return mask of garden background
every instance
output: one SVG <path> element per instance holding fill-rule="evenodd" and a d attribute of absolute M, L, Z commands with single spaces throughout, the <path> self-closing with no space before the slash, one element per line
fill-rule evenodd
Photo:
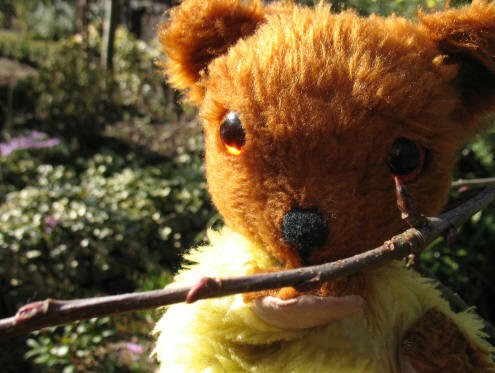
<path fill-rule="evenodd" d="M 164 21 L 163 11 L 177 1 L 121 0 L 115 16 L 116 26 L 112 64 L 107 64 L 104 31 L 105 7 L 117 0 L 0 0 L 0 318 L 12 316 L 18 307 L 30 301 L 47 298 L 75 298 L 156 289 L 166 285 L 180 264 L 181 252 L 204 241 L 205 228 L 222 224 L 209 199 L 204 174 L 202 130 L 194 109 L 179 102 L 180 95 L 168 87 L 155 63 L 164 60 L 155 37 L 156 24 Z M 9 340 L 0 340 L 0 369 L 4 372 L 147 372 L 156 370 L 156 362 L 149 356 L 153 341 L 149 333 L 161 311 L 150 311 L 92 320 L 45 330 Z M 495 309 L 488 307 L 494 296 L 494 273 L 495 205 L 474 216 L 465 224 L 453 245 L 446 247 L 441 239 L 422 254 L 424 264 L 446 284 L 455 290 L 487 320 L 495 322 Z M 459 152 L 460 161 L 454 178 L 486 177 L 495 175 L 494 154 L 495 132 L 489 129 Z M 364 15 L 372 13 L 387 15 L 393 12 L 413 18 L 415 9 L 442 9 L 445 2 L 437 0 L 334 0 L 335 9 L 355 8 Z M 449 208 L 477 192 L 462 189 L 452 195 Z M 452 7 L 463 3 L 451 1 Z"/>

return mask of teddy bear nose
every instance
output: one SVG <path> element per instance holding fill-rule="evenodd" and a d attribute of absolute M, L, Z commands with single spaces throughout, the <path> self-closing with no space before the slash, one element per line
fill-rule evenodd
<path fill-rule="evenodd" d="M 311 248 L 322 245 L 327 241 L 329 233 L 329 227 L 327 222 L 321 213 L 315 209 L 309 209 L 293 208 L 284 215 L 282 222 L 282 230 L 283 238 L 286 242 L 295 246 L 298 250 L 303 264 L 309 264 L 308 261 Z"/>

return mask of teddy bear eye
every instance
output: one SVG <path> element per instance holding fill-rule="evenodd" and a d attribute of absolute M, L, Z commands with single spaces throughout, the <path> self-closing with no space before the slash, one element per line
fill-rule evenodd
<path fill-rule="evenodd" d="M 231 154 L 236 155 L 240 154 L 245 143 L 245 132 L 243 128 L 240 120 L 238 116 L 235 112 L 229 112 L 226 116 L 220 127 L 220 137 L 227 151 Z"/>
<path fill-rule="evenodd" d="M 392 145 L 389 151 L 387 163 L 391 172 L 394 176 L 398 176 L 402 178 L 402 180 L 406 182 L 411 180 L 418 175 L 422 169 L 424 161 L 424 148 L 413 141 L 405 138 L 398 138 Z"/>

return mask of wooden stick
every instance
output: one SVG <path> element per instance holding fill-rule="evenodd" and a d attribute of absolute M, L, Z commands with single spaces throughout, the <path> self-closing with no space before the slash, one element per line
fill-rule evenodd
<path fill-rule="evenodd" d="M 478 188 L 485 187 L 493 183 L 495 183 L 495 177 L 490 177 L 492 178 L 469 179 L 460 179 L 453 182 L 452 181 L 451 187 L 454 188 L 460 188 L 464 187 L 473 188 Z"/>
<path fill-rule="evenodd" d="M 28 304 L 20 309 L 15 316 L 0 320 L 0 337 L 10 337 L 47 327 L 95 317 L 99 317 L 126 312 L 142 310 L 186 301 L 193 302 L 202 299 L 218 297 L 240 293 L 300 285 L 304 283 L 318 284 L 357 272 L 367 268 L 379 265 L 389 260 L 403 258 L 411 252 L 416 253 L 430 243 L 448 229 L 452 227 L 457 228 L 474 214 L 495 199 L 495 185 L 494 183 L 476 196 L 454 209 L 434 218 L 427 218 L 428 224 L 422 227 L 411 228 L 387 241 L 380 247 L 348 258 L 325 264 L 277 272 L 227 278 L 204 278 L 192 287 L 171 288 L 145 292 L 66 301 L 49 299 Z"/>

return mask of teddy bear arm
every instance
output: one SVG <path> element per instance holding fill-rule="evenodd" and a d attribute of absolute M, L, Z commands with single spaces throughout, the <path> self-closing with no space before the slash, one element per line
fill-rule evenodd
<path fill-rule="evenodd" d="M 459 372 L 493 372 L 494 367 L 490 362 L 489 351 L 473 343 L 447 315 L 435 308 L 431 308 L 409 328 L 402 339 L 400 347 L 401 357 L 406 362 L 418 373 Z"/>

